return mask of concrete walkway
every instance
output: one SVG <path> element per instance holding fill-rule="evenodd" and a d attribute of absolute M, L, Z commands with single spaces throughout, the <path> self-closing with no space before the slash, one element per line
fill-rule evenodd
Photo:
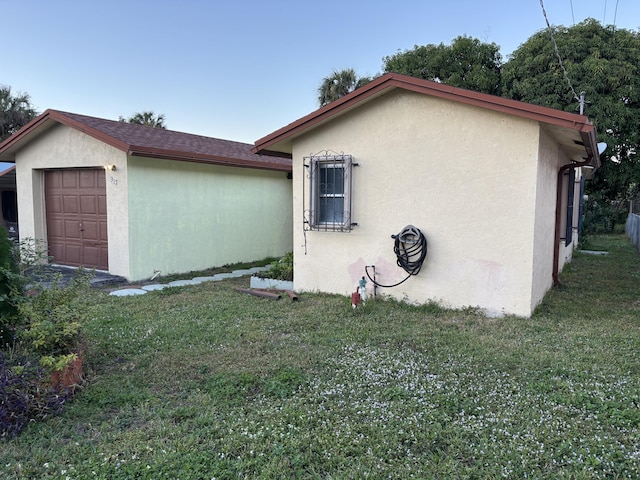
<path fill-rule="evenodd" d="M 79 274 L 79 269 L 76 267 L 72 267 L 53 264 L 51 265 L 43 265 L 35 267 L 31 267 L 25 274 L 28 279 L 28 284 L 27 289 L 36 285 L 40 287 L 48 288 L 55 284 L 61 287 L 67 286 L 75 276 Z M 87 276 L 92 287 L 104 287 L 126 283 L 126 278 L 110 274 L 107 272 L 96 270 L 84 270 L 81 274 Z"/>
<path fill-rule="evenodd" d="M 143 295 L 150 291 L 161 290 L 168 287 L 178 287 L 190 285 L 194 285 L 210 281 L 217 281 L 229 278 L 233 278 L 251 275 L 258 272 L 268 270 L 271 266 L 266 266 L 262 267 L 254 267 L 250 269 L 235 270 L 231 272 L 216 274 L 212 276 L 196 277 L 190 280 L 178 280 L 163 284 L 158 283 L 141 286 L 138 288 L 125 288 L 112 291 L 109 295 L 118 296 L 124 296 Z"/>

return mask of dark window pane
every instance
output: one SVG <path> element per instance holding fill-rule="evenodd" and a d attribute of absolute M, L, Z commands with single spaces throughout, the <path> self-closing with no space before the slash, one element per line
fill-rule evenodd
<path fill-rule="evenodd" d="M 344 194 L 344 168 L 341 166 L 325 165 L 321 165 L 319 179 L 320 195 L 337 194 Z"/>
<path fill-rule="evenodd" d="M 2 212 L 4 220 L 15 223 L 17 220 L 17 196 L 15 191 L 2 191 Z"/>
<path fill-rule="evenodd" d="M 321 197 L 319 202 L 318 217 L 318 223 L 343 223 L 344 215 L 344 197 Z"/>

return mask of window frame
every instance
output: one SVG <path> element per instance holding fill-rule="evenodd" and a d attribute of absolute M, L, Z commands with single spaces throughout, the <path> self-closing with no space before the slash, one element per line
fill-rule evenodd
<path fill-rule="evenodd" d="M 326 231 L 350 231 L 355 224 L 352 220 L 352 176 L 353 166 L 357 166 L 351 155 L 335 154 L 327 152 L 304 157 L 304 165 L 308 173 L 308 192 L 304 191 L 304 224 L 305 230 Z M 337 193 L 333 187 L 330 191 L 323 192 L 321 181 L 327 179 L 326 173 L 323 177 L 322 171 L 327 172 L 333 169 L 334 180 L 337 171 L 341 169 L 341 191 Z M 323 202 L 323 199 L 342 199 L 342 211 L 340 216 L 336 210 L 325 210 L 329 202 Z M 330 221 L 328 213 L 333 212 L 334 220 Z"/>
<path fill-rule="evenodd" d="M 565 226 L 565 246 L 569 246 L 573 240 L 574 216 L 575 187 L 575 174 L 576 176 L 575 168 L 570 168 L 566 175 L 568 176 L 567 183 L 567 202 Z"/>

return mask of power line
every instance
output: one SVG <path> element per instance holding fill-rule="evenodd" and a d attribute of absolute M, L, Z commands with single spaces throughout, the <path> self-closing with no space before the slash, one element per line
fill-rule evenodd
<path fill-rule="evenodd" d="M 570 0 L 571 13 L 572 17 L 572 24 L 575 25 L 575 20 L 574 13 L 573 4 L 572 0 Z"/>
<path fill-rule="evenodd" d="M 613 24 L 615 28 L 617 14 L 618 4 L 619 0 L 616 0 L 616 4 L 614 12 L 614 15 Z"/>
<path fill-rule="evenodd" d="M 580 102 L 581 100 L 572 85 L 567 72 L 562 61 L 552 28 L 548 19 L 546 11 L 544 5 L 543 0 L 540 0 L 540 3 L 547 26 L 556 55 L 563 73 L 564 78 L 568 85 L 573 95 L 574 99 Z"/>
<path fill-rule="evenodd" d="M 607 0 L 605 0 L 604 5 L 604 9 L 602 25 L 605 25 L 606 14 L 607 4 Z"/>

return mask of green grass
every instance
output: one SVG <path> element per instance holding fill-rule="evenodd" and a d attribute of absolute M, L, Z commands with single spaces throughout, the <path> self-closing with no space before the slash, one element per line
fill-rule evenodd
<path fill-rule="evenodd" d="M 434 305 L 415 307 L 394 301 L 370 300 L 364 309 L 352 311 L 348 297 L 302 293 L 298 302 L 274 301 L 237 293 L 234 288 L 248 284 L 245 277 L 128 297 L 112 297 L 98 291 L 87 301 L 88 384 L 60 416 L 28 427 L 18 438 L 0 443 L 0 478 L 78 479 L 403 478 L 525 478 L 572 479 L 640 478 L 640 259 L 623 236 L 592 237 L 591 248 L 609 251 L 608 257 L 578 253 L 531 319 L 484 317 L 472 309 L 451 312 Z"/>

